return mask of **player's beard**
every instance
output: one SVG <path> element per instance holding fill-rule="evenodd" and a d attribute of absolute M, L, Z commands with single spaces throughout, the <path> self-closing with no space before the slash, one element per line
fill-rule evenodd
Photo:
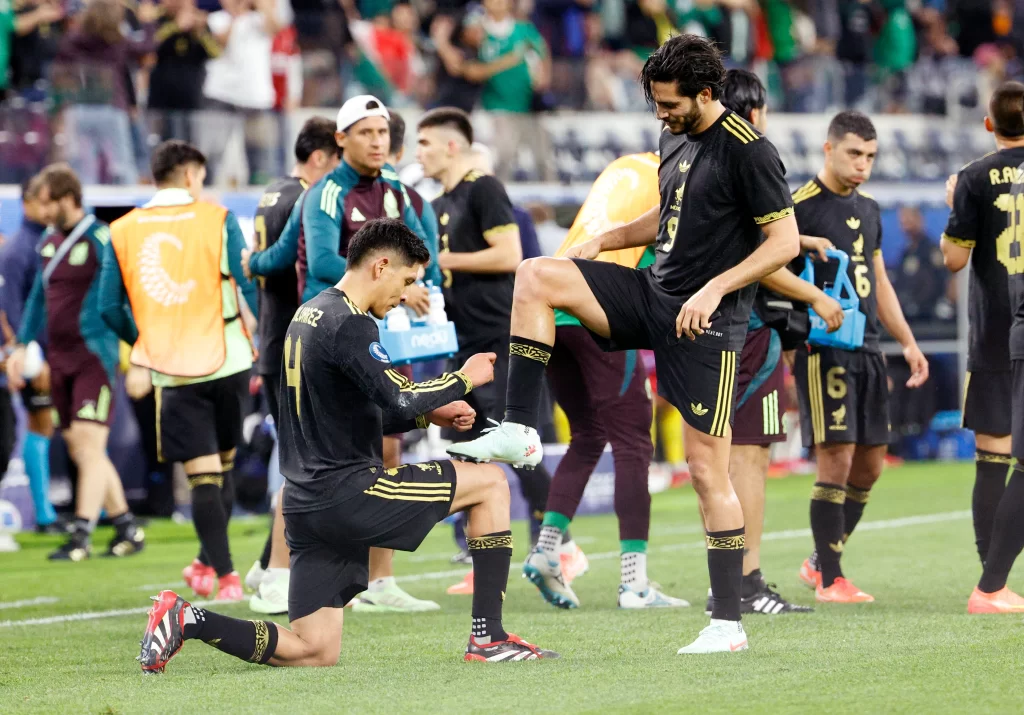
<path fill-rule="evenodd" d="M 698 103 L 694 102 L 690 111 L 668 126 L 670 131 L 673 135 L 688 134 L 692 132 L 699 124 L 702 118 L 702 113 Z"/>

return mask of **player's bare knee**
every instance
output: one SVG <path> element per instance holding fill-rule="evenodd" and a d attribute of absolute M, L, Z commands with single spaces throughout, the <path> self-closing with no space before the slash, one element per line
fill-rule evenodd
<path fill-rule="evenodd" d="M 509 506 L 511 501 L 509 487 L 506 475 L 503 469 L 495 465 L 487 465 L 488 472 L 487 491 L 487 499 L 488 503 L 498 507 Z"/>
<path fill-rule="evenodd" d="M 552 286 L 557 283 L 557 261 L 547 257 L 539 257 L 525 260 L 517 267 L 514 294 L 515 299 L 522 301 L 532 301 L 543 300 L 551 291 Z"/>

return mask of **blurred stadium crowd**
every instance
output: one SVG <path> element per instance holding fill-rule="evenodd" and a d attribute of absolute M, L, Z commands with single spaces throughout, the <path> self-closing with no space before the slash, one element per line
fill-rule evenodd
<path fill-rule="evenodd" d="M 68 159 L 86 184 L 135 184 L 146 180 L 148 150 L 167 137 L 193 140 L 208 154 L 215 169 L 237 135 L 244 158 L 242 182 L 258 185 L 281 173 L 291 141 L 289 114 L 299 107 L 338 106 L 343 99 L 366 91 L 399 108 L 450 106 L 490 112 L 500 171 L 513 171 L 507 159 L 525 142 L 535 157 L 522 176 L 550 181 L 588 178 L 563 167 L 553 130 L 536 131 L 537 114 L 561 110 L 643 112 L 644 104 L 635 79 L 644 59 L 670 34 L 681 31 L 712 36 L 724 48 L 729 65 L 752 68 L 767 81 L 772 110 L 801 113 L 854 107 L 871 112 L 902 112 L 977 118 L 992 85 L 1020 74 L 1024 45 L 1024 9 L 1009 0 L 487 0 L 480 4 L 458 0 L 169 0 L 160 3 L 106 0 L 7 0 L 0 14 L 0 87 L 7 96 L 0 110 L 0 183 L 19 183 L 51 160 Z"/>

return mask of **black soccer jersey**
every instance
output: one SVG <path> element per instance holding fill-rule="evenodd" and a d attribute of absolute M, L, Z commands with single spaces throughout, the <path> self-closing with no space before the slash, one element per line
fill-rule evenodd
<path fill-rule="evenodd" d="M 259 279 L 260 318 L 258 322 L 259 354 L 257 369 L 260 375 L 276 374 L 280 370 L 285 332 L 299 304 L 297 275 L 294 269 L 290 268 Z M 266 189 L 260 199 L 254 221 L 254 227 L 258 244 L 255 250 L 264 251 L 278 240 L 299 197 L 307 187 L 301 179 L 294 177 L 278 179 Z"/>
<path fill-rule="evenodd" d="M 681 304 L 714 277 L 739 264 L 755 250 L 760 240 L 761 226 L 793 214 L 793 206 L 790 192 L 784 178 L 785 169 L 774 146 L 748 123 L 728 109 L 711 127 L 697 135 L 673 135 L 666 131 L 661 134 L 659 179 L 661 199 L 656 259 L 651 271 L 658 288 Z M 723 349 L 740 351 L 744 341 L 751 305 L 756 289 L 756 282 L 724 297 L 718 309 L 721 315 L 713 319 L 711 329 L 698 340 Z"/>
<path fill-rule="evenodd" d="M 1018 166 L 1024 161 L 1024 148 L 1012 148 L 991 153 L 967 165 L 959 172 L 953 205 L 943 237 L 947 241 L 972 249 L 969 285 L 969 318 L 968 371 L 990 370 L 1009 371 L 1009 341 L 1011 314 L 1006 267 L 1013 230 L 1008 225 L 1008 216 L 1015 211 L 1012 190 Z"/>
<path fill-rule="evenodd" d="M 1009 231 L 1001 234 L 997 242 L 997 254 L 1000 261 L 1006 268 L 1008 276 L 1008 289 L 1012 320 L 1009 344 L 1010 360 L 1024 360 L 1024 164 L 1020 164 L 1012 175 L 1011 192 L 1012 203 L 1007 209 L 1007 226 Z"/>
<path fill-rule="evenodd" d="M 879 352 L 880 327 L 877 312 L 876 279 L 874 261 L 875 255 L 881 255 L 881 240 L 882 236 L 880 208 L 873 198 L 857 190 L 846 196 L 833 193 L 816 177 L 800 188 L 793 195 L 800 234 L 828 238 L 839 249 L 847 253 L 850 259 L 847 270 L 849 278 L 859 298 L 859 309 L 865 316 L 864 340 L 860 351 Z M 815 283 L 820 288 L 835 282 L 837 262 L 831 261 L 823 266 L 820 262 L 815 265 Z"/>
<path fill-rule="evenodd" d="M 282 396 L 279 426 L 281 472 L 287 480 L 284 512 L 312 511 L 333 506 L 345 498 L 337 490 L 347 478 L 373 480 L 370 469 L 382 469 L 382 436 L 427 425 L 421 416 L 466 395 L 472 387 L 467 377 L 457 371 L 423 383 L 413 383 L 391 367 L 390 358 L 380 343 L 377 323 L 334 287 L 325 290 L 299 308 L 286 332 L 281 378 Z"/>
<path fill-rule="evenodd" d="M 440 252 L 475 252 L 489 248 L 486 235 L 517 229 L 513 208 L 504 186 L 494 177 L 472 170 L 452 190 L 441 195 L 432 202 L 440 227 Z M 446 312 L 456 328 L 460 349 L 484 347 L 498 340 L 506 340 L 509 334 L 514 282 L 514 273 L 473 273 L 444 271 L 444 292 Z"/>

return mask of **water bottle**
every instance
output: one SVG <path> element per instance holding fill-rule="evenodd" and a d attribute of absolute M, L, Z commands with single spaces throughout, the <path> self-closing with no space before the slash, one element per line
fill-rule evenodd
<path fill-rule="evenodd" d="M 434 285 L 432 281 L 428 281 L 430 309 L 428 316 L 428 324 L 434 326 L 442 326 L 447 324 L 448 320 L 445 311 L 445 303 L 443 293 L 440 287 Z"/>
<path fill-rule="evenodd" d="M 411 324 L 408 313 L 404 306 L 400 305 L 388 311 L 385 317 L 385 325 L 387 330 L 392 332 L 405 331 L 411 329 Z"/>
<path fill-rule="evenodd" d="M 429 312 L 424 315 L 420 315 L 414 310 L 406 306 L 412 326 L 413 328 L 426 327 L 428 324 L 429 316 Z M 418 282 L 416 285 L 423 286 L 422 282 Z"/>

